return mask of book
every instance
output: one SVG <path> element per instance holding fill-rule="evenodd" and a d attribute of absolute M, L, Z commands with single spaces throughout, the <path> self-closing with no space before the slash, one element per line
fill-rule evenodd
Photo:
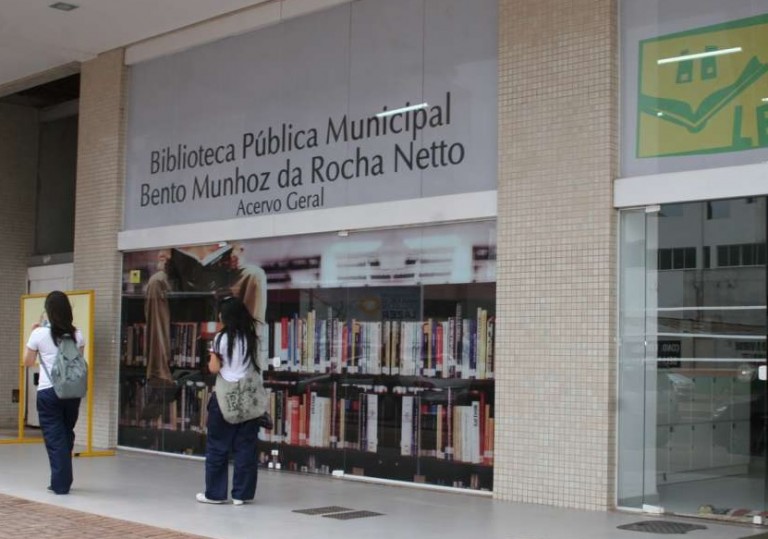
<path fill-rule="evenodd" d="M 413 441 L 414 397 L 410 395 L 404 395 L 402 398 L 401 423 L 401 441 L 400 445 L 401 449 L 400 454 L 403 456 L 414 456 L 413 445 Z"/>
<path fill-rule="evenodd" d="M 437 424 L 438 416 L 438 410 L 436 405 L 426 403 L 422 403 L 419 410 L 420 416 L 420 430 L 421 438 L 418 456 L 433 457 L 437 457 L 437 436 L 438 428 Z"/>
<path fill-rule="evenodd" d="M 210 253 L 201 259 L 194 254 L 177 248 L 172 249 L 170 262 L 171 276 L 177 280 L 180 291 L 215 291 L 228 285 L 232 271 L 230 264 L 230 258 L 233 248 L 229 245 L 225 245 Z"/>
<path fill-rule="evenodd" d="M 297 396 L 291 396 L 287 398 L 286 415 L 286 425 L 285 429 L 287 442 L 292 445 L 299 445 L 299 431 L 300 427 L 299 423 L 300 405 L 300 398 Z"/>
<path fill-rule="evenodd" d="M 362 449 L 369 452 L 377 452 L 378 446 L 378 395 L 374 393 L 369 393 L 365 395 L 366 399 L 366 415 L 365 419 L 366 425 L 365 438 L 366 444 Z"/>

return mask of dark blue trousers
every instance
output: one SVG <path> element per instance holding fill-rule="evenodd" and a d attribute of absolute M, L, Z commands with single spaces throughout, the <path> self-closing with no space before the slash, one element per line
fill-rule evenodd
<path fill-rule="evenodd" d="M 231 494 L 233 499 L 248 501 L 254 499 L 257 481 L 258 463 L 257 454 L 258 428 L 255 419 L 237 424 L 225 422 L 214 393 L 210 399 L 208 405 L 206 456 L 205 464 L 206 474 L 206 487 L 205 496 L 212 500 L 226 500 L 228 484 L 228 465 L 230 453 L 234 458 L 233 484 Z"/>
<path fill-rule="evenodd" d="M 75 437 L 74 428 L 78 418 L 81 399 L 59 399 L 52 387 L 38 391 L 36 401 L 40 424 L 49 460 L 51 472 L 50 487 L 57 494 L 67 494 L 73 481 L 72 462 L 72 454 Z"/>

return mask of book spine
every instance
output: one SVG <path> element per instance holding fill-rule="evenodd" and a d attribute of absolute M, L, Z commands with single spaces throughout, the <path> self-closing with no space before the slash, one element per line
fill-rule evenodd
<path fill-rule="evenodd" d="M 316 392 L 310 392 L 309 433 L 308 445 L 314 447 L 319 446 L 318 436 L 320 417 L 317 400 L 318 398 Z"/>
<path fill-rule="evenodd" d="M 369 393 L 366 395 L 367 399 L 366 422 L 367 429 L 366 444 L 366 450 L 373 453 L 377 452 L 378 446 L 378 394 L 374 393 Z"/>
<path fill-rule="evenodd" d="M 346 419 L 347 399 L 340 398 L 337 402 L 338 412 L 338 420 L 337 433 L 338 431 L 337 447 L 341 449 L 347 449 L 346 424 Z"/>
<path fill-rule="evenodd" d="M 471 450 L 470 451 L 470 462 L 477 464 L 481 463 L 481 447 L 480 443 L 481 439 L 481 431 L 480 424 L 481 422 L 480 401 L 473 401 L 470 408 L 470 433 L 469 438 Z"/>
<path fill-rule="evenodd" d="M 487 310 L 478 307 L 478 326 L 477 330 L 478 334 L 478 350 L 477 373 L 477 377 L 480 379 L 485 379 L 487 370 Z"/>
<path fill-rule="evenodd" d="M 495 344 L 495 317 L 492 316 L 488 318 L 488 332 L 487 337 L 488 347 L 487 378 L 494 378 Z"/>
<path fill-rule="evenodd" d="M 446 336 L 445 331 L 444 322 L 435 322 L 435 333 L 436 363 L 436 376 L 444 377 L 447 370 L 445 367 L 445 359 L 444 355 L 445 349 L 445 340 Z"/>
<path fill-rule="evenodd" d="M 401 400 L 402 401 L 401 422 L 401 440 L 400 444 L 401 448 L 400 454 L 403 456 L 413 456 L 412 450 L 413 440 L 413 413 L 414 397 L 409 395 L 404 395 Z"/>
<path fill-rule="evenodd" d="M 288 324 L 289 326 L 289 321 L 287 317 L 281 317 L 279 324 L 279 352 L 278 354 L 281 360 L 281 365 L 287 365 L 290 371 L 289 348 L 289 340 L 290 334 Z"/>

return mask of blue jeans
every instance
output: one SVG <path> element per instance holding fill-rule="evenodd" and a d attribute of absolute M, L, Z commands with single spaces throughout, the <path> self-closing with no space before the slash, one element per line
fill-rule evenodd
<path fill-rule="evenodd" d="M 72 462 L 72 454 L 75 437 L 74 428 L 78 418 L 81 399 L 59 399 L 52 387 L 38 391 L 36 401 L 40 424 L 49 460 L 51 472 L 50 487 L 56 494 L 67 494 L 73 481 Z"/>
<path fill-rule="evenodd" d="M 228 484 L 228 465 L 230 453 L 234 454 L 234 464 L 233 483 L 231 494 L 233 499 L 248 501 L 254 499 L 257 481 L 258 463 L 257 456 L 258 426 L 254 419 L 238 424 L 230 424 L 224 420 L 214 393 L 208 403 L 206 455 L 205 467 L 206 473 L 206 487 L 205 496 L 212 500 L 226 500 Z"/>

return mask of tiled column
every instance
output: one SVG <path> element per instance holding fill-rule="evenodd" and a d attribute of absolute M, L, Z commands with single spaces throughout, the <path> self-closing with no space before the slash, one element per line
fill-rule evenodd
<path fill-rule="evenodd" d="M 123 64 L 123 50 L 115 50 L 101 55 L 82 65 L 81 82 L 75 235 L 74 262 L 74 280 L 76 289 L 91 289 L 95 291 L 94 358 L 95 376 L 93 438 L 94 448 L 113 447 L 117 441 L 119 336 L 120 308 L 121 258 L 117 250 L 117 234 L 121 226 L 123 193 L 125 68 Z M 78 427 L 78 439 L 84 442 L 85 410 L 83 406 Z"/>
<path fill-rule="evenodd" d="M 612 506 L 614 496 L 616 267 L 616 217 L 612 205 L 612 185 L 617 163 L 617 24 L 615 0 L 499 0 L 499 200 L 496 428 L 494 494 L 499 499 L 598 510 Z"/>

